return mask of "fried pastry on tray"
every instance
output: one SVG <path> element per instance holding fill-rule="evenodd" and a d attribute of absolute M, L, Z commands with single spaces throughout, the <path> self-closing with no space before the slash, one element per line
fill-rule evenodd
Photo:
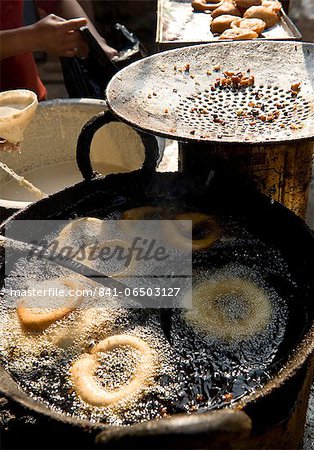
<path fill-rule="evenodd" d="M 251 30 L 247 29 L 235 28 L 231 28 L 233 29 L 228 29 L 222 33 L 218 38 L 222 40 L 226 39 L 235 40 L 239 40 L 254 39 L 258 37 L 257 33 Z"/>
<path fill-rule="evenodd" d="M 223 4 L 223 0 L 208 0 L 210 1 L 202 0 L 193 0 L 191 4 L 194 10 L 199 11 L 204 11 L 202 12 L 208 11 L 212 11 L 214 10 Z"/>
<path fill-rule="evenodd" d="M 280 2 L 276 0 L 262 0 L 262 6 L 269 7 L 274 11 L 278 13 L 281 10 L 282 6 L 281 2 Z"/>
<path fill-rule="evenodd" d="M 249 19 L 244 19 L 238 18 L 240 19 L 236 19 L 231 22 L 231 28 L 236 28 L 247 29 L 251 30 L 255 32 L 259 35 L 263 32 L 266 26 L 266 24 L 263 20 L 255 18 Z"/>
<path fill-rule="evenodd" d="M 246 10 L 243 17 L 249 19 L 253 18 L 257 18 L 263 20 L 266 24 L 266 28 L 270 28 L 274 26 L 280 19 L 279 15 L 273 8 L 264 6 L 254 6 Z"/>
<path fill-rule="evenodd" d="M 235 5 L 239 8 L 246 9 L 250 8 L 252 6 L 258 6 L 262 5 L 262 0 L 234 0 Z"/>
<path fill-rule="evenodd" d="M 225 2 L 211 13 L 212 18 L 214 19 L 219 16 L 224 15 L 230 15 L 237 16 L 241 17 L 241 12 L 233 3 L 226 1 Z"/>
<path fill-rule="evenodd" d="M 236 19 L 237 21 L 236 17 L 232 15 L 221 15 L 211 21 L 210 28 L 213 34 L 214 33 L 222 33 L 229 28 L 230 28 L 231 25 Z M 243 19 L 238 19 L 238 20 L 242 20 Z"/>

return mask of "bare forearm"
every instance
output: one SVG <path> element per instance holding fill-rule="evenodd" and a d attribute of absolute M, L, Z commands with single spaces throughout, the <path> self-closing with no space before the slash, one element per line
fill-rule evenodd
<path fill-rule="evenodd" d="M 89 29 L 97 40 L 102 40 L 106 42 L 102 35 L 101 37 L 95 27 L 86 13 L 79 3 L 75 0 L 63 0 L 58 3 L 58 8 L 56 12 L 57 14 L 66 19 L 81 17 L 85 17 L 88 21 L 87 25 Z"/>
<path fill-rule="evenodd" d="M 6 58 L 24 53 L 28 53 L 39 50 L 58 56 L 72 57 L 76 55 L 76 49 L 82 46 L 86 46 L 82 41 L 80 34 L 76 30 L 87 24 L 86 18 L 77 18 L 70 20 L 66 20 L 60 17 L 51 14 L 32 25 L 9 30 L 4 30 L 0 32 L 1 45 L 0 49 L 1 59 Z M 87 49 L 81 48 L 85 52 Z"/>
<path fill-rule="evenodd" d="M 7 30 L 0 30 L 0 59 L 6 58 L 29 52 L 33 52 L 36 48 L 36 44 L 32 25 L 19 28 Z"/>

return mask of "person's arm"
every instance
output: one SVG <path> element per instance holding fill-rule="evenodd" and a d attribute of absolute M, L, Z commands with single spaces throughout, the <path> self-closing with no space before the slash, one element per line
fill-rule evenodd
<path fill-rule="evenodd" d="M 98 42 L 106 53 L 110 58 L 117 55 L 119 53 L 107 44 L 105 39 L 100 35 L 93 24 L 90 20 L 86 13 L 77 0 L 58 0 L 55 4 L 54 9 L 54 13 L 66 19 L 69 19 L 81 17 L 85 17 L 87 21 L 87 25 L 89 29 Z M 39 4 L 42 2 L 38 2 Z"/>
<path fill-rule="evenodd" d="M 83 17 L 70 20 L 66 20 L 60 17 L 53 15 L 49 15 L 32 25 L 9 30 L 0 30 L 0 59 L 2 59 L 24 53 L 32 52 L 38 50 L 46 52 L 53 55 L 71 57 L 76 56 L 76 48 L 82 48 L 82 38 L 76 30 L 82 26 L 87 25 L 87 20 Z"/>
<path fill-rule="evenodd" d="M 33 34 L 29 26 L 25 26 L 20 28 L 7 30 L 0 30 L 0 59 L 2 59 L 18 55 L 19 54 L 33 52 L 34 50 L 34 43 Z"/>

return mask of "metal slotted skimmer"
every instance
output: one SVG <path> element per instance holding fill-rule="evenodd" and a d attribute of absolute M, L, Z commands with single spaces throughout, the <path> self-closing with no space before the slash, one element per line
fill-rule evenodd
<path fill-rule="evenodd" d="M 107 99 L 109 107 L 120 119 L 142 130 L 166 137 L 187 141 L 207 141 L 227 143 L 246 143 L 250 144 L 291 141 L 314 138 L 314 45 L 290 42 L 259 42 L 238 42 L 216 43 L 177 49 L 158 54 L 135 63 L 120 71 L 110 82 L 107 89 Z M 231 85 L 214 87 L 218 79 L 222 80 L 226 71 L 237 73 L 242 72 L 244 77 L 254 76 L 254 85 L 237 88 Z M 300 90 L 296 96 L 291 90 L 291 86 L 300 83 Z"/>

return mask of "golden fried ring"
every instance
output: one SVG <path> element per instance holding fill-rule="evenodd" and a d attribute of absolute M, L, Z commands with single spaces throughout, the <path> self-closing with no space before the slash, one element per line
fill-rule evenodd
<path fill-rule="evenodd" d="M 238 19 L 234 20 L 231 24 L 231 28 L 237 28 L 251 30 L 255 32 L 259 35 L 263 32 L 266 26 L 266 24 L 263 20 L 254 18 L 250 19 Z"/>
<path fill-rule="evenodd" d="M 252 6 L 259 6 L 262 4 L 262 0 L 234 0 L 235 4 L 238 8 L 247 9 L 251 7 Z"/>
<path fill-rule="evenodd" d="M 233 29 L 228 29 L 221 34 L 218 39 L 225 40 L 223 39 L 236 40 L 243 40 L 254 39 L 258 37 L 257 33 L 253 31 L 248 29 L 232 28 Z"/>
<path fill-rule="evenodd" d="M 270 7 L 260 6 L 254 6 L 250 8 L 244 13 L 244 18 L 257 18 L 263 20 L 266 24 L 266 28 L 270 28 L 274 26 L 280 19 L 279 15 L 277 14 L 275 10 Z"/>
<path fill-rule="evenodd" d="M 212 0 L 209 2 L 208 2 L 205 0 L 193 0 L 191 4 L 194 10 L 199 11 L 212 11 L 214 10 L 223 4 L 223 1 L 221 0 Z"/>
<path fill-rule="evenodd" d="M 68 306 L 63 307 L 54 309 L 48 312 L 42 312 L 42 308 L 35 308 L 26 306 L 27 300 L 26 298 L 22 298 L 17 308 L 17 313 L 20 321 L 23 327 L 28 330 L 33 331 L 42 331 L 48 327 L 53 323 L 63 318 L 69 314 L 78 307 L 82 300 L 82 296 L 75 295 L 70 301 Z M 64 285 L 75 292 L 81 289 L 81 285 L 74 281 L 68 278 L 60 278 L 59 281 Z"/>
<path fill-rule="evenodd" d="M 162 219 L 166 218 L 169 213 L 170 212 L 166 209 L 161 207 L 147 206 L 142 206 L 144 207 L 138 207 L 128 210 L 123 213 L 122 218 L 124 220 L 147 220 Z"/>
<path fill-rule="evenodd" d="M 229 341 L 246 339 L 263 330 L 269 324 L 271 316 L 271 304 L 266 293 L 254 283 L 237 277 L 231 278 L 227 277 L 211 281 L 205 281 L 193 288 L 192 297 L 193 307 L 185 313 L 185 319 L 201 331 L 216 338 Z M 248 313 L 246 317 L 237 317 L 232 319 L 227 315 L 219 301 L 224 298 L 226 302 L 231 302 L 230 296 L 235 298 L 239 298 L 244 300 Z"/>
<path fill-rule="evenodd" d="M 154 220 L 171 219 L 171 214 L 169 210 L 165 208 L 161 207 L 148 206 L 139 207 L 133 208 L 124 212 L 120 221 L 119 220 L 119 225 L 122 230 L 127 233 L 134 231 L 134 227 L 131 222 L 133 220 Z"/>
<path fill-rule="evenodd" d="M 182 213 L 176 216 L 174 220 L 188 221 L 192 220 L 192 233 L 193 231 L 193 227 L 197 226 L 203 223 L 209 233 L 204 237 L 200 239 L 192 239 L 192 250 L 197 251 L 207 248 L 213 244 L 220 236 L 222 232 L 221 228 L 216 219 L 212 216 L 197 212 L 189 212 L 185 213 Z M 177 223 L 173 221 L 165 221 L 164 224 L 165 228 L 164 232 L 172 246 L 184 249 L 191 249 L 191 238 L 184 236 L 184 227 L 181 233 Z"/>
<path fill-rule="evenodd" d="M 216 9 L 211 13 L 211 17 L 214 19 L 219 16 L 224 15 L 228 15 L 239 16 L 239 17 L 242 15 L 239 9 L 232 3 L 227 2 L 223 2 L 223 4 Z"/>
<path fill-rule="evenodd" d="M 156 357 L 153 351 L 146 342 L 137 337 L 129 335 L 114 335 L 100 342 L 92 349 L 91 354 L 83 354 L 73 365 L 71 369 L 71 376 L 77 393 L 83 401 L 91 405 L 100 407 L 105 406 L 115 405 L 120 402 L 135 397 L 140 398 L 144 392 L 144 388 L 148 386 L 152 383 L 154 374 L 156 367 Z M 121 346 L 129 346 L 139 351 L 141 355 L 141 359 L 138 365 L 131 381 L 118 389 L 109 392 L 98 383 L 94 375 L 99 366 L 97 359 L 97 352 L 107 352 Z"/>
<path fill-rule="evenodd" d="M 213 33 L 221 33 L 225 31 L 226 29 L 230 28 L 231 24 L 236 20 L 236 17 L 232 15 L 221 15 L 211 21 L 210 28 Z"/>
<path fill-rule="evenodd" d="M 74 231 L 76 229 L 82 224 L 86 223 L 90 228 L 90 226 L 95 229 L 94 237 L 97 238 L 96 237 L 99 233 L 100 229 L 104 226 L 104 221 L 96 218 L 90 217 L 86 217 L 78 219 L 72 221 L 63 228 L 59 233 L 56 239 L 61 247 L 64 246 L 69 245 L 69 238 L 70 236 Z M 84 241 L 80 244 L 84 245 Z"/>
<path fill-rule="evenodd" d="M 82 260 L 78 258 L 75 258 L 77 261 L 91 268 L 95 268 L 92 260 L 90 260 L 91 253 L 93 252 L 97 254 L 97 249 L 99 253 L 102 249 L 107 247 L 110 248 L 115 248 L 120 247 L 128 252 L 131 244 L 126 241 L 118 239 L 113 239 L 115 240 L 110 240 L 100 243 L 95 247 L 94 245 L 86 247 L 85 248 L 86 257 Z M 129 265 L 124 269 L 119 272 L 108 273 L 106 270 L 106 275 L 113 277 L 126 276 L 134 272 L 134 268 L 136 263 L 134 256 L 132 258 Z"/>

